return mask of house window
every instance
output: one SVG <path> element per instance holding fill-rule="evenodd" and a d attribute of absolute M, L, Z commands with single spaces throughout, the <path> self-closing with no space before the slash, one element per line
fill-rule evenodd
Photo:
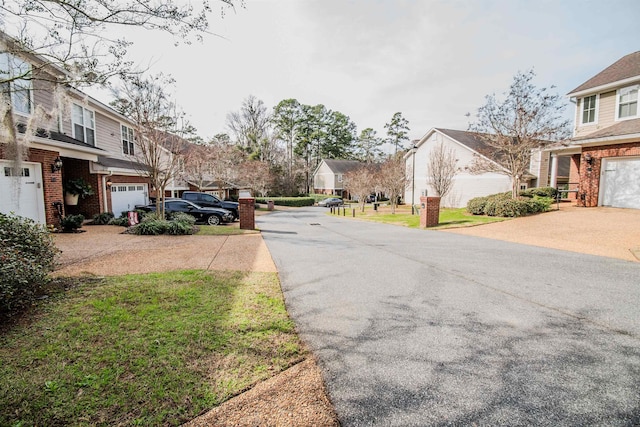
<path fill-rule="evenodd" d="M 95 146 L 95 119 L 94 112 L 74 103 L 72 106 L 72 115 L 73 137 L 90 145 Z"/>
<path fill-rule="evenodd" d="M 127 155 L 134 155 L 134 134 L 133 129 L 127 126 L 123 125 L 121 127 L 122 143 L 123 149 L 123 153 Z"/>
<path fill-rule="evenodd" d="M 31 66 L 30 64 L 6 53 L 0 54 L 0 79 L 6 82 L 0 85 L 3 96 L 7 96 L 7 99 L 11 98 L 11 104 L 14 112 L 25 115 L 30 115 L 33 107 L 32 93 Z"/>
<path fill-rule="evenodd" d="M 629 118 L 637 116 L 638 98 L 638 86 L 630 86 L 632 87 L 623 88 L 618 90 L 617 105 L 617 115 L 619 119 Z"/>
<path fill-rule="evenodd" d="M 593 96 L 586 97 L 582 99 L 582 124 L 586 124 L 595 123 L 596 119 L 596 105 L 597 95 L 591 95 Z"/>
<path fill-rule="evenodd" d="M 343 176 L 342 174 L 338 174 L 337 176 L 338 182 L 342 182 L 343 180 Z"/>

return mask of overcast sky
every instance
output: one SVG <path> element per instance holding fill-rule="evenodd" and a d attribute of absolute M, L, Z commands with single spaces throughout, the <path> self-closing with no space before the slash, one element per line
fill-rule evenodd
<path fill-rule="evenodd" d="M 467 113 L 474 115 L 488 93 L 500 94 L 507 90 L 515 73 L 533 68 L 538 76 L 534 82 L 539 87 L 557 86 L 556 91 L 564 95 L 624 55 L 640 50 L 640 0 L 442 0 L 406 1 L 378 0 L 246 0 L 246 6 L 211 22 L 212 30 L 223 37 L 206 36 L 204 42 L 174 47 L 171 39 L 155 32 L 144 32 L 133 35 L 132 58 L 154 73 L 171 73 L 177 80 L 177 99 L 202 137 L 207 138 L 226 130 L 226 117 L 229 112 L 239 110 L 244 99 L 251 94 L 262 100 L 270 110 L 282 99 L 293 98 L 305 104 L 320 104 L 348 115 L 357 124 L 358 132 L 370 126 L 384 136 L 384 126 L 398 110 L 409 120 L 411 139 L 419 138 L 432 127 L 466 130 L 468 125 Z M 572 117 L 574 106 L 567 100 L 567 116 Z"/>

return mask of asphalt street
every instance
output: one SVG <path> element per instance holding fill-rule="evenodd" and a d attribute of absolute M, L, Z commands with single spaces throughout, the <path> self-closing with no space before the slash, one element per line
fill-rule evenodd
<path fill-rule="evenodd" d="M 541 426 L 586 425 L 621 426 L 640 425 L 640 264 L 624 261 L 429 230 L 419 230 L 329 216 L 325 208 L 312 207 L 280 212 L 258 217 L 257 223 L 279 271 L 287 307 L 303 338 L 318 358 L 330 397 L 343 426 L 363 426 L 532 425 Z"/>

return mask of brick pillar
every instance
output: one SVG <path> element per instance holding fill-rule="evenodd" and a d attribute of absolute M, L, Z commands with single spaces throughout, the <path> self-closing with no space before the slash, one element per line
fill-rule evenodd
<path fill-rule="evenodd" d="M 239 201 L 239 213 L 240 229 L 255 230 L 255 198 L 240 198 Z"/>
<path fill-rule="evenodd" d="M 421 206 L 420 211 L 420 227 L 424 228 L 437 226 L 439 223 L 439 219 L 440 197 L 429 197 L 421 196 L 420 199 Z"/>

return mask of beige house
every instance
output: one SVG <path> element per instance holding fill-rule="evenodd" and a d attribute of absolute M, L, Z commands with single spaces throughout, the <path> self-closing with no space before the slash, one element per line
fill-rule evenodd
<path fill-rule="evenodd" d="M 343 178 L 346 173 L 362 166 L 362 162 L 352 160 L 323 159 L 316 168 L 313 175 L 313 185 L 314 193 L 319 194 L 335 195 L 342 198 L 348 198 L 348 194 L 344 187 L 344 183 Z"/>
<path fill-rule="evenodd" d="M 573 137 L 562 145 L 555 146 L 546 150 L 551 162 L 549 180 L 552 186 L 557 186 L 558 169 L 559 158 L 570 158 L 569 188 L 575 192 L 579 206 L 607 206 L 640 209 L 640 112 L 638 108 L 638 91 L 640 87 L 640 51 L 625 56 L 567 94 L 575 105 L 575 120 Z"/>

